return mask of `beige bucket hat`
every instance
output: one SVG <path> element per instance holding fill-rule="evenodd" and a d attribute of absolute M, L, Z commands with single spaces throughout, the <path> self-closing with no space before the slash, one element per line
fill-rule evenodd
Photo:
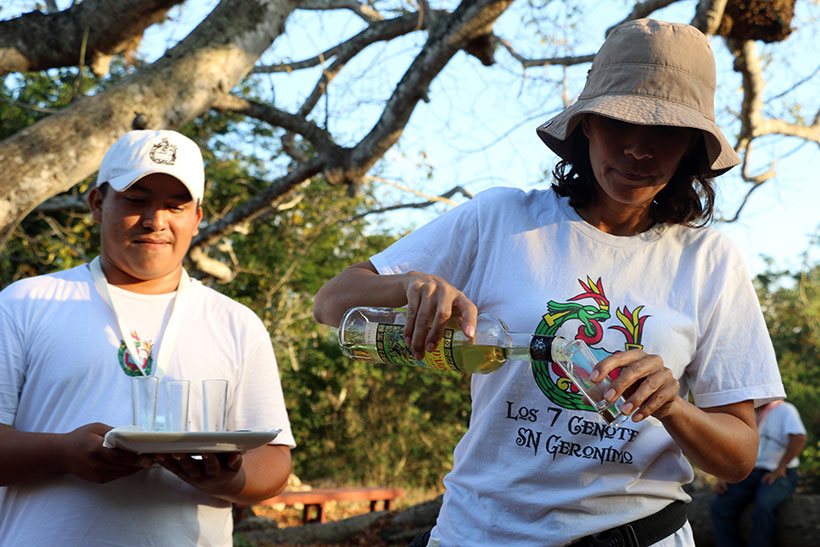
<path fill-rule="evenodd" d="M 703 131 L 711 177 L 719 175 L 740 163 L 740 159 L 715 123 L 714 104 L 716 73 L 713 53 L 706 36 L 690 25 L 646 19 L 640 19 L 627 22 L 615 28 L 607 38 L 594 59 L 583 90 L 577 101 L 562 112 L 537 128 L 537 133 L 547 146 L 563 159 L 571 159 L 571 135 L 585 114 L 593 113 L 635 124 L 689 127 Z"/>

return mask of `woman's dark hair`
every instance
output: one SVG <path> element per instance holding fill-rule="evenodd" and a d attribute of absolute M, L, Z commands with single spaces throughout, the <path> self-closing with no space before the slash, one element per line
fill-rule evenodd
<path fill-rule="evenodd" d="M 695 227 L 705 226 L 712 218 L 714 213 L 715 193 L 712 181 L 708 176 L 708 167 L 702 159 L 707 157 L 703 135 L 701 134 L 696 145 L 691 152 L 682 158 L 677 170 L 667 185 L 656 195 L 650 208 L 650 216 L 655 223 L 680 224 Z M 589 142 L 578 124 L 578 128 L 568 137 L 571 141 L 572 158 L 559 161 L 552 172 L 555 182 L 551 185 L 560 196 L 569 197 L 569 204 L 577 210 L 594 203 L 598 195 L 595 180 L 589 158 Z"/>

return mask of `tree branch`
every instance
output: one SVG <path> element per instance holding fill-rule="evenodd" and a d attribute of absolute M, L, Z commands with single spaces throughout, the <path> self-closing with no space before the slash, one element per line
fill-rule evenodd
<path fill-rule="evenodd" d="M 398 210 L 411 208 L 416 209 L 421 209 L 443 202 L 452 204 L 453 203 L 449 198 L 457 194 L 460 194 L 471 200 L 475 196 L 470 192 L 461 186 L 456 186 L 448 191 L 438 196 L 430 196 L 428 200 L 420 202 L 399 204 L 366 211 L 348 218 L 345 222 L 351 222 L 373 214 L 380 214 Z"/>
<path fill-rule="evenodd" d="M 496 37 L 496 42 L 506 49 L 514 59 L 515 59 L 521 64 L 524 69 L 528 68 L 550 66 L 569 66 L 591 62 L 594 58 L 595 54 L 590 54 L 578 56 L 555 57 L 549 58 L 532 59 L 524 57 L 516 51 L 509 41 L 503 38 Z"/>
<path fill-rule="evenodd" d="M 763 114 L 763 93 L 765 85 L 762 66 L 753 40 L 739 41 L 735 39 L 726 39 L 727 45 L 734 57 L 733 69 L 741 73 L 743 94 L 740 117 L 741 127 L 735 149 L 742 157 L 743 161 L 741 175 L 744 181 L 751 185 L 742 202 L 732 218 L 723 220 L 727 222 L 733 222 L 737 220 L 753 192 L 776 175 L 774 163 L 768 169 L 760 174 L 750 174 L 749 167 L 754 140 L 764 135 L 775 134 L 798 137 L 808 141 L 820 142 L 820 116 L 816 116 L 811 127 L 778 119 L 766 119 Z"/>
<path fill-rule="evenodd" d="M 230 267 L 216 259 L 209 256 L 202 246 L 192 246 L 189 251 L 188 258 L 196 270 L 214 278 L 220 283 L 228 283 L 234 279 L 235 273 Z"/>
<path fill-rule="evenodd" d="M 352 150 L 345 163 L 332 166 L 324 173 L 330 183 L 349 183 L 355 186 L 379 158 L 396 143 L 419 101 L 425 98 L 430 84 L 454 55 L 477 37 L 491 34 L 494 22 L 510 5 L 513 0 L 464 0 L 451 16 L 438 25 L 434 25 L 427 43 L 400 80 L 386 104 L 382 115 L 371 130 Z"/>
<path fill-rule="evenodd" d="M 231 232 L 235 226 L 244 223 L 252 216 L 270 207 L 272 201 L 281 196 L 296 186 L 321 172 L 324 165 L 322 159 L 316 158 L 307 163 L 300 165 L 275 181 L 267 188 L 252 198 L 233 209 L 222 218 L 200 230 L 199 234 L 193 239 L 192 246 L 209 245 L 213 244 L 220 238 Z"/>
<path fill-rule="evenodd" d="M 326 91 L 327 87 L 332 80 L 347 63 L 351 59 L 371 44 L 381 41 L 387 41 L 429 26 L 430 17 L 421 18 L 419 14 L 411 14 L 388 21 L 381 21 L 372 25 L 337 48 L 336 57 L 331 66 L 324 70 L 319 80 L 299 111 L 299 115 L 306 115 L 311 112 L 322 96 Z"/>
<path fill-rule="evenodd" d="M 762 66 L 754 42 L 750 40 L 741 42 L 733 39 L 726 39 L 727 44 L 735 59 L 733 66 L 735 71 L 740 72 L 742 76 L 743 98 L 740 117 L 741 129 L 737 143 L 736 149 L 739 153 L 747 149 L 753 140 L 764 135 L 775 134 L 798 137 L 810 141 L 820 143 L 820 122 L 817 115 L 810 126 L 779 119 L 766 119 L 763 114 L 763 92 L 765 85 Z"/>
<path fill-rule="evenodd" d="M 35 71 L 58 67 L 77 66 L 83 64 L 91 66 L 95 73 L 107 71 L 108 59 L 112 55 L 134 48 L 147 27 L 164 19 L 169 9 L 184 0 L 86 0 L 60 12 L 54 13 L 30 12 L 13 19 L 0 22 L 0 76 L 9 72 L 22 71 Z M 83 37 L 88 31 L 88 38 L 85 48 L 85 57 L 81 58 Z"/>
<path fill-rule="evenodd" d="M 329 59 L 338 56 L 349 59 L 373 43 L 389 40 L 398 36 L 410 33 L 420 28 L 418 24 L 419 20 L 418 14 L 409 14 L 393 19 L 375 22 L 354 36 L 342 43 L 332 47 L 313 57 L 300 61 L 258 66 L 254 68 L 253 73 L 275 73 L 288 72 L 317 66 L 324 63 Z"/>
<path fill-rule="evenodd" d="M 367 22 L 373 22 L 382 20 L 383 16 L 375 9 L 369 5 L 360 3 L 353 0 L 304 0 L 299 4 L 299 9 L 310 10 L 325 10 L 346 9 L 351 11 Z"/>
<path fill-rule="evenodd" d="M 229 111 L 242 114 L 301 135 L 310 142 L 321 152 L 329 154 L 335 152 L 339 147 L 334 143 L 330 134 L 302 116 L 288 113 L 272 106 L 263 104 L 228 93 L 221 93 L 216 96 L 212 106 L 216 110 L 223 112 Z"/>
<path fill-rule="evenodd" d="M 605 36 L 608 36 L 611 31 L 618 26 L 628 21 L 647 17 L 657 10 L 664 8 L 680 0 L 644 0 L 637 3 L 630 14 L 624 19 L 608 28 L 605 32 Z"/>
<path fill-rule="evenodd" d="M 715 35 L 720 25 L 728 0 L 700 0 L 693 19 L 691 25 L 695 27 L 708 36 Z"/>

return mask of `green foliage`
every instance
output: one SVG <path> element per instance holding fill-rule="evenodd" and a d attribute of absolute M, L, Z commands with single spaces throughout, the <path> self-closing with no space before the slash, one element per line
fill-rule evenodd
<path fill-rule="evenodd" d="M 389 244 L 393 239 L 383 234 L 364 235 L 365 221 L 348 221 L 361 207 L 363 198 L 350 198 L 345 188 L 332 187 L 322 180 L 316 180 L 274 215 L 253 223 L 247 232 L 230 236 L 230 253 L 243 268 L 235 280 L 218 289 L 255 309 L 269 328 L 276 351 L 292 425 L 299 446 L 293 453 L 295 471 L 303 481 L 339 484 L 385 484 L 436 487 L 450 466 L 453 446 L 466 429 L 469 407 L 469 388 L 465 378 L 423 374 L 410 370 L 370 367 L 343 357 L 330 329 L 316 324 L 312 316 L 312 297 L 322 284 L 352 263 L 362 261 Z M 245 158 L 214 160 L 212 174 L 218 173 L 208 203 L 215 211 L 261 183 L 247 172 L 241 177 L 233 170 L 248 164 Z M 243 180 L 242 188 L 229 181 Z M 211 256 L 219 256 L 221 251 L 212 249 Z"/>
<path fill-rule="evenodd" d="M 365 260 L 390 244 L 393 238 L 380 232 L 369 233 L 364 220 L 350 220 L 373 200 L 366 192 L 354 198 L 344 188 L 331 186 L 319 178 L 278 201 L 276 212 L 259 217 L 207 252 L 213 258 L 239 265 L 236 279 L 215 288 L 256 310 L 269 329 L 275 349 L 292 426 L 299 447 L 293 451 L 294 471 L 305 482 L 319 484 L 383 484 L 429 488 L 439 487 L 443 475 L 451 468 L 453 446 L 466 430 L 470 407 L 468 379 L 460 376 L 423 373 L 412 370 L 375 367 L 349 360 L 341 354 L 333 330 L 316 323 L 312 315 L 312 296 L 327 281 L 348 265 Z M 207 143 L 208 194 L 205 201 L 206 219 L 214 220 L 270 184 L 269 157 L 281 162 L 277 154 L 280 138 L 257 123 L 208 114 L 185 130 L 198 141 Z M 254 147 L 240 144 L 253 141 Z"/>
<path fill-rule="evenodd" d="M 820 490 L 820 407 L 817 403 L 820 399 L 820 368 L 817 363 L 820 352 L 820 265 L 814 264 L 803 272 L 793 273 L 769 270 L 757 277 L 758 293 L 777 357 L 788 400 L 796 406 L 808 431 L 807 447 L 801 456 L 801 473 L 804 487 L 816 491 Z"/>

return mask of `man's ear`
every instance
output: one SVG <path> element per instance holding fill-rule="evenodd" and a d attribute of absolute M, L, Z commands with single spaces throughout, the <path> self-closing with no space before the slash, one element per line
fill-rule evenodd
<path fill-rule="evenodd" d="M 97 223 L 101 223 L 102 219 L 102 205 L 104 197 L 101 191 L 96 187 L 89 192 L 87 199 L 90 211 L 91 211 L 93 220 Z"/>
<path fill-rule="evenodd" d="M 198 205 L 197 208 L 196 217 L 197 215 L 196 225 L 193 234 L 194 236 L 198 235 L 199 231 L 199 227 L 201 223 L 203 216 L 204 213 L 202 207 Z"/>

